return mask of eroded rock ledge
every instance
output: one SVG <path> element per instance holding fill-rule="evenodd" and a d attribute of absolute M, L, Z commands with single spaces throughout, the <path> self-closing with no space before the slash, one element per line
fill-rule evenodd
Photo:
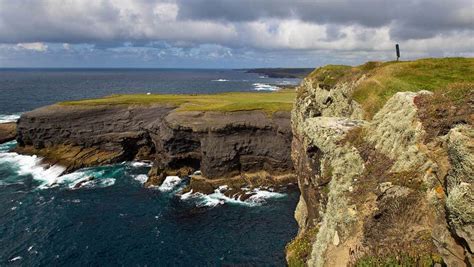
<path fill-rule="evenodd" d="M 167 175 L 188 175 L 197 170 L 201 170 L 202 176 L 209 179 L 217 179 L 241 177 L 245 173 L 265 173 L 274 176 L 290 174 L 293 169 L 290 153 L 292 136 L 289 112 L 276 112 L 271 115 L 260 111 L 218 112 L 176 111 L 175 106 L 164 104 L 139 106 L 112 105 L 80 106 L 54 105 L 45 107 L 23 114 L 18 123 L 18 152 L 43 156 L 52 164 L 60 164 L 66 166 L 68 172 L 84 167 L 101 165 L 131 160 L 149 160 L 153 162 L 147 185 L 159 185 Z"/>
<path fill-rule="evenodd" d="M 6 142 L 14 140 L 16 136 L 16 123 L 14 122 L 10 122 L 12 123 L 0 123 L 0 144 Z"/>

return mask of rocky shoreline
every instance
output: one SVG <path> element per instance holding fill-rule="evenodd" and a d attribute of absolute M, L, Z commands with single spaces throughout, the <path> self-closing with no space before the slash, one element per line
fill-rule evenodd
<path fill-rule="evenodd" d="M 289 266 L 382 266 L 386 265 L 429 266 L 445 264 L 449 266 L 474 266 L 473 252 L 474 248 L 474 180 L 474 87 L 470 82 L 447 84 L 438 91 L 413 90 L 412 77 L 405 84 L 410 90 L 385 93 L 392 79 L 403 85 L 401 76 L 391 76 L 404 67 L 411 73 L 435 72 L 452 61 L 462 67 L 473 63 L 464 59 L 431 59 L 420 61 L 384 64 L 372 62 L 356 67 L 334 65 L 321 68 L 308 75 L 297 89 L 297 97 L 292 111 L 265 112 L 258 110 L 236 111 L 184 111 L 169 103 L 156 103 L 144 105 L 52 105 L 23 114 L 17 124 L 17 152 L 42 156 L 51 164 L 64 165 L 68 173 L 79 168 L 135 160 L 145 160 L 153 163 L 145 186 L 158 186 L 169 176 L 190 176 L 190 182 L 182 193 L 195 192 L 210 194 L 218 190 L 228 197 L 245 200 L 253 189 L 282 190 L 296 183 L 301 194 L 295 213 L 299 228 L 298 234 L 285 250 Z M 432 84 L 442 84 L 445 80 L 434 80 Z M 444 74 L 430 79 L 444 79 Z"/>
<path fill-rule="evenodd" d="M 190 175 L 190 184 L 180 193 L 197 192 L 205 194 L 211 194 L 217 190 L 223 191 L 223 194 L 227 197 L 244 201 L 253 195 L 255 190 L 265 189 L 274 192 L 285 192 L 289 188 L 296 188 L 296 174 L 291 173 L 280 175 L 272 175 L 265 171 L 259 171 L 261 172 L 245 173 L 231 178 L 211 179 L 206 178 L 201 175 Z M 225 190 L 221 190 L 223 186 Z"/>
<path fill-rule="evenodd" d="M 80 168 L 133 160 L 148 160 L 153 163 L 146 186 L 159 186 L 168 175 L 187 176 L 200 169 L 203 178 L 208 179 L 215 189 L 218 185 L 217 180 L 226 183 L 229 179 L 245 181 L 245 175 L 260 172 L 265 173 L 260 180 L 268 180 L 269 185 L 275 182 L 265 177 L 289 175 L 288 182 L 295 181 L 295 177 L 290 175 L 293 170 L 290 151 L 292 137 L 289 112 L 278 111 L 270 115 L 261 111 L 218 112 L 210 111 L 177 111 L 175 106 L 167 104 L 141 105 L 127 106 L 123 105 L 111 106 L 66 106 L 57 104 L 45 107 L 23 114 L 18 122 L 17 152 L 42 156 L 49 164 L 59 164 L 66 167 L 66 172 L 71 172 Z M 194 191 L 205 191 L 203 186 L 195 186 Z"/>

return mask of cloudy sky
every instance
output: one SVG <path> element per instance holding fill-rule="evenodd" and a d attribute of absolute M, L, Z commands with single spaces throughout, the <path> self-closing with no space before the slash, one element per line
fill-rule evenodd
<path fill-rule="evenodd" d="M 370 60 L 392 60 L 394 56 L 394 44 L 400 43 L 403 60 L 423 57 L 474 56 L 474 0 L 278 0 L 0 0 L 0 67 L 166 67 L 229 68 L 266 66 L 311 67 L 332 63 L 357 64 Z"/>

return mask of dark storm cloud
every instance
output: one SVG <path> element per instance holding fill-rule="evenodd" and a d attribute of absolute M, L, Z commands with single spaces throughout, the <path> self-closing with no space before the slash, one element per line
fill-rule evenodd
<path fill-rule="evenodd" d="M 119 25 L 119 10 L 107 1 L 96 1 L 88 9 L 86 5 L 61 5 L 60 3 L 55 7 L 51 1 L 41 0 L 22 0 L 16 1 L 0 0 L 0 42 L 6 43 L 27 42 L 43 41 L 44 42 L 58 42 L 81 43 L 93 40 L 99 40 L 110 41 L 111 37 L 102 26 L 105 24 L 114 25 Z"/>
<path fill-rule="evenodd" d="M 271 0 L 263 0 L 259 1 L 251 0 L 231 1 L 233 0 L 177 0 L 180 7 L 179 18 L 197 19 L 218 20 L 232 22 L 254 21 L 264 18 L 270 18 L 281 19 L 296 18 L 311 22 L 322 23 L 343 23 L 345 24 L 355 22 L 368 26 L 379 26 L 384 24 L 389 21 L 389 17 L 385 16 L 390 12 L 373 12 L 373 10 L 380 11 L 386 9 L 386 1 L 293 1 Z M 367 5 L 371 5 L 371 9 L 367 10 Z"/>
<path fill-rule="evenodd" d="M 176 65 L 212 61 L 219 67 L 225 61 L 230 67 L 247 62 L 268 66 L 276 62 L 286 62 L 290 65 L 299 62 L 309 65 L 324 58 L 329 62 L 360 62 L 370 59 L 392 59 L 394 42 L 400 42 L 404 50 L 404 54 L 413 58 L 427 56 L 474 56 L 474 0 L 259 0 L 0 0 L 0 66 L 30 65 L 35 56 L 39 62 L 59 62 L 66 55 L 80 63 L 85 59 L 91 65 L 104 63 L 108 59 L 117 60 L 128 56 L 132 62 L 162 62 L 171 62 Z"/>
<path fill-rule="evenodd" d="M 263 18 L 282 19 L 294 18 L 309 22 L 320 24 L 334 24 L 345 25 L 356 24 L 368 27 L 379 27 L 391 25 L 395 27 L 391 32 L 398 38 L 408 39 L 413 38 L 424 38 L 432 36 L 440 32 L 462 30 L 474 30 L 474 0 L 407 0 L 403 1 L 383 0 L 357 0 L 312 1 L 252 0 L 178 0 L 179 8 L 179 17 L 183 19 L 216 20 L 230 22 L 242 22 L 259 20 Z"/>

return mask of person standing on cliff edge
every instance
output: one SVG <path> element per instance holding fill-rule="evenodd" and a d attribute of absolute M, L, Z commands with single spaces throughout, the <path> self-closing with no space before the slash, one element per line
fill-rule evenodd
<path fill-rule="evenodd" d="M 399 61 L 400 55 L 400 53 L 399 44 L 397 44 L 395 45 L 396 51 L 397 61 Z"/>

